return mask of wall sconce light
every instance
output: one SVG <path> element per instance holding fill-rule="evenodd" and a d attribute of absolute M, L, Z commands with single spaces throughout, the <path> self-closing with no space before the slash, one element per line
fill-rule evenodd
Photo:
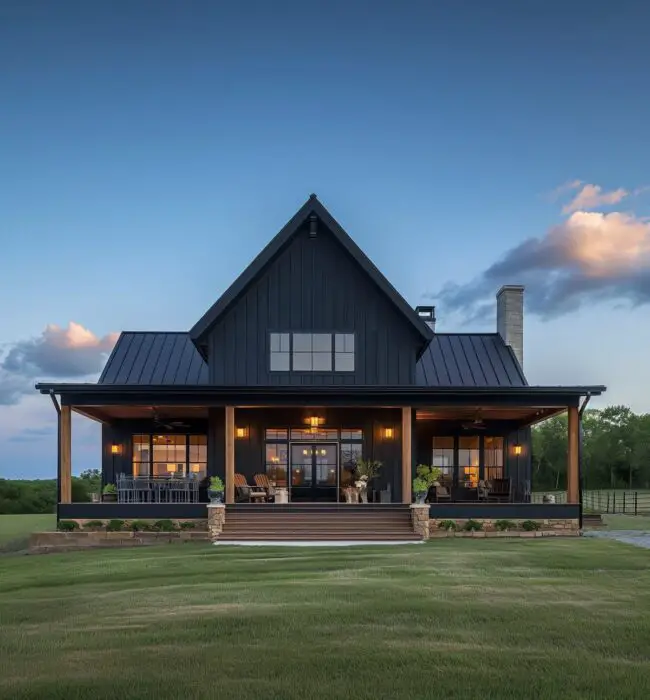
<path fill-rule="evenodd" d="M 394 435 L 394 429 L 391 427 L 385 427 L 383 430 L 383 437 L 386 439 L 393 439 Z"/>
<path fill-rule="evenodd" d="M 514 455 L 516 456 L 520 456 L 522 453 L 522 445 L 518 444 L 515 444 L 513 448 Z"/>
<path fill-rule="evenodd" d="M 307 418 L 307 422 L 311 428 L 317 428 L 324 424 L 324 418 L 317 416 L 311 416 Z"/>
<path fill-rule="evenodd" d="M 112 444 L 111 447 L 111 454 L 114 455 L 120 455 L 122 450 L 120 444 Z"/>
<path fill-rule="evenodd" d="M 235 431 L 236 435 L 236 437 L 240 439 L 242 438 L 246 438 L 248 435 L 248 429 L 245 427 L 237 427 Z"/>

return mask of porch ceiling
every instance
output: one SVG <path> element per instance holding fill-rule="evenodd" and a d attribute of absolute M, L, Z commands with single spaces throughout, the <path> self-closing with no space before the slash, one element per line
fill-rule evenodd
<path fill-rule="evenodd" d="M 162 407 L 131 405 L 115 405 L 85 406 L 73 406 L 72 410 L 81 415 L 102 422 L 110 422 L 123 419 L 153 419 L 154 415 L 161 421 L 197 419 L 208 419 L 208 407 L 194 406 L 166 406 Z"/>
<path fill-rule="evenodd" d="M 454 406 L 444 407 L 435 407 L 416 410 L 416 420 L 459 421 L 472 421 L 478 417 L 486 421 L 511 421 L 523 425 L 530 425 L 567 410 L 567 406 L 551 407 L 540 407 L 536 406 L 520 407 L 491 407 L 487 406 L 461 407 Z"/>

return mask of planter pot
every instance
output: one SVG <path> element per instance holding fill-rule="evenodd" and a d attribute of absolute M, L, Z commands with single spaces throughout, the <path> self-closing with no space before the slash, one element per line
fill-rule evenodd
<path fill-rule="evenodd" d="M 208 495 L 210 499 L 210 503 L 217 504 L 223 503 L 223 499 L 224 493 L 223 491 L 219 491 L 208 489 Z"/>
<path fill-rule="evenodd" d="M 416 493 L 416 503 L 420 505 L 424 505 L 427 496 L 427 492 Z"/>
<path fill-rule="evenodd" d="M 102 501 L 105 502 L 117 502 L 117 493 L 104 493 L 106 494 L 102 494 Z"/>
<path fill-rule="evenodd" d="M 368 503 L 368 501 L 367 488 L 361 488 L 358 493 L 359 495 L 359 500 L 363 503 Z"/>
<path fill-rule="evenodd" d="M 345 496 L 345 503 L 351 504 L 358 503 L 358 495 L 356 489 L 351 487 L 347 487 L 344 492 Z"/>

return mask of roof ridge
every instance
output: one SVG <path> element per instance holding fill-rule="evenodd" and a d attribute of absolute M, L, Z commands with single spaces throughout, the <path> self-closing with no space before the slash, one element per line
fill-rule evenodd
<path fill-rule="evenodd" d="M 157 331 L 145 331 L 123 330 L 119 333 L 143 334 L 180 334 L 189 335 L 189 331 L 176 330 L 170 331 L 159 330 Z"/>

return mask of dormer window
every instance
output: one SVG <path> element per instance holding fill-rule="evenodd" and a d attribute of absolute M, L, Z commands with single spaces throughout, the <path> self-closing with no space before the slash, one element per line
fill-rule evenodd
<path fill-rule="evenodd" d="M 298 333 L 270 333 L 270 370 L 284 372 L 290 371 L 299 372 L 353 372 L 355 368 L 355 339 L 353 333 Z"/>

